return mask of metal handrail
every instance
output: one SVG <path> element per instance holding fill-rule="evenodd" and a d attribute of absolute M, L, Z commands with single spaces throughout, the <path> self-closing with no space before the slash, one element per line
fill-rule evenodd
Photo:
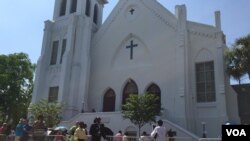
<path fill-rule="evenodd" d="M 220 138 L 200 138 L 199 141 L 222 141 L 222 139 Z"/>

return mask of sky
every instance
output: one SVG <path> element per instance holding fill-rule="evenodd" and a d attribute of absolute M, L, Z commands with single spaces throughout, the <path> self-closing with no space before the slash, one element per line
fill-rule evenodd
<path fill-rule="evenodd" d="M 42 45 L 43 35 L 44 21 L 51 20 L 53 16 L 54 4 L 55 0 L 0 0 L 0 54 L 9 54 L 23 52 L 28 54 L 32 62 L 36 63 L 40 55 Z M 221 24 L 222 30 L 226 36 L 227 42 L 226 41 L 227 46 L 231 46 L 237 38 L 245 36 L 250 33 L 250 0 L 158 0 L 163 6 L 171 12 L 174 13 L 176 5 L 180 5 L 185 4 L 187 9 L 187 20 L 210 25 L 215 25 L 214 11 L 221 11 Z M 107 17 L 119 0 L 107 0 L 110 2 L 104 6 L 103 17 L 103 21 Z"/>

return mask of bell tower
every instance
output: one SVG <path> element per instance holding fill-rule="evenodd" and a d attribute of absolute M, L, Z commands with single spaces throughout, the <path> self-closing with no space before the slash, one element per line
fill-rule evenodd
<path fill-rule="evenodd" d="M 90 59 L 90 51 L 92 36 L 98 30 L 102 23 L 102 15 L 104 4 L 106 4 L 108 0 L 55 0 L 53 19 L 45 21 L 45 26 L 41 54 L 39 60 L 38 60 L 32 99 L 32 103 L 36 103 L 41 99 L 48 99 L 48 101 L 57 101 L 63 103 L 63 119 L 67 120 L 71 118 L 75 115 L 88 109 L 87 100 L 88 87 L 89 83 Z"/>
<path fill-rule="evenodd" d="M 108 3 L 108 1 L 106 0 L 55 0 L 55 4 L 54 11 L 53 20 L 61 19 L 61 17 L 69 16 L 73 14 L 78 15 L 84 15 L 88 17 L 91 17 L 93 21 L 96 25 L 100 26 L 102 21 L 103 8 L 104 4 Z"/>

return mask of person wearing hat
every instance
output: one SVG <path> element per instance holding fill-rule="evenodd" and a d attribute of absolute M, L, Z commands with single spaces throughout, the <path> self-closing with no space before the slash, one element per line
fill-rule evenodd
<path fill-rule="evenodd" d="M 91 141 L 99 141 L 101 140 L 101 136 L 103 136 L 103 138 L 105 138 L 105 134 L 102 133 L 101 130 L 102 132 L 101 128 L 103 127 L 101 124 L 101 119 L 100 117 L 96 117 L 93 122 L 94 123 L 90 126 L 90 130 L 89 132 L 91 136 Z"/>
<path fill-rule="evenodd" d="M 166 129 L 163 125 L 163 122 L 164 121 L 160 120 L 157 122 L 158 124 L 151 133 L 150 135 L 156 140 L 154 141 L 166 141 Z"/>
<path fill-rule="evenodd" d="M 6 140 L 7 134 L 8 136 L 7 129 L 7 123 L 3 123 L 3 124 L 0 128 L 0 141 L 5 140 Z"/>
<path fill-rule="evenodd" d="M 7 123 L 3 123 L 3 124 L 0 129 L 0 134 L 8 135 L 7 134 Z"/>

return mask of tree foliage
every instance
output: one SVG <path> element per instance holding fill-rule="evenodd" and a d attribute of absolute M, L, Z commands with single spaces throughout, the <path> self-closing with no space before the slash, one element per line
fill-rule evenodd
<path fill-rule="evenodd" d="M 33 76 L 35 68 L 35 65 L 31 63 L 30 59 L 29 59 L 27 54 L 23 53 L 14 53 L 16 54 L 4 55 L 0 55 L 0 115 L 2 115 L 0 120 L 4 121 L 5 122 L 11 122 L 15 125 L 19 120 L 22 117 L 26 115 L 27 111 L 31 98 L 33 83 Z"/>
<path fill-rule="evenodd" d="M 241 61 L 241 55 L 242 57 L 240 49 L 236 48 L 231 48 L 233 49 L 227 49 L 226 52 L 226 67 L 227 65 L 226 71 L 232 78 L 236 80 L 240 83 L 241 83 L 241 79 L 244 74 L 244 67 Z"/>
<path fill-rule="evenodd" d="M 250 34 L 248 35 L 240 38 L 235 41 L 235 45 L 230 49 L 226 50 L 225 56 L 226 54 L 226 59 L 227 73 L 240 83 L 241 77 L 246 74 L 249 76 L 249 80 L 250 78 Z"/>
<path fill-rule="evenodd" d="M 159 103 L 157 103 L 159 98 L 155 95 L 154 94 L 144 93 L 146 94 L 136 95 L 131 94 L 127 100 L 126 101 L 126 105 L 125 103 L 122 107 L 122 110 L 123 118 L 129 119 L 131 122 L 137 126 L 138 126 L 139 132 L 139 136 L 140 134 L 140 129 L 147 123 L 151 122 L 155 122 L 155 120 L 156 116 L 161 115 L 161 110 L 160 112 L 161 107 L 159 107 Z"/>
<path fill-rule="evenodd" d="M 29 111 L 32 116 L 32 119 L 34 119 L 38 117 L 39 115 L 43 115 L 45 121 L 47 126 L 49 127 L 53 127 L 57 125 L 58 125 L 61 120 L 61 116 L 62 104 L 58 102 L 49 102 L 46 100 L 43 99 L 38 102 L 34 104 L 31 104 L 29 108 Z"/>

